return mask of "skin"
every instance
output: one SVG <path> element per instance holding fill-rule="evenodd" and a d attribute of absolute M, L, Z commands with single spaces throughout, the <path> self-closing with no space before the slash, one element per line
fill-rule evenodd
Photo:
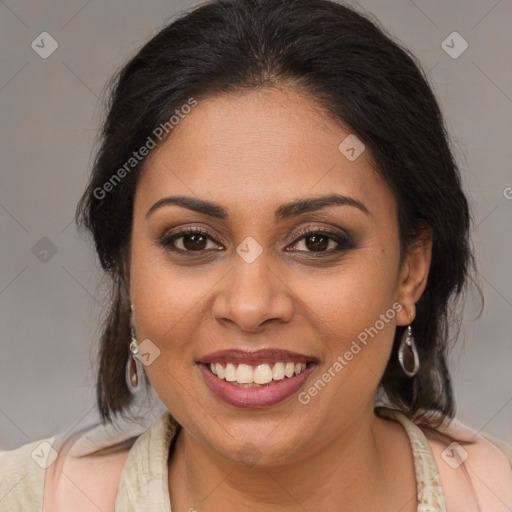
<path fill-rule="evenodd" d="M 288 85 L 202 99 L 147 159 L 136 190 L 129 262 L 129 286 L 139 342 L 149 338 L 161 352 L 145 369 L 156 392 L 183 428 L 169 462 L 168 477 L 172 511 L 338 510 L 341 502 L 344 510 L 414 511 L 417 507 L 413 460 L 408 438 L 400 423 L 376 417 L 373 410 L 375 393 L 389 357 L 396 325 L 406 325 L 414 321 L 415 305 L 425 288 L 431 257 L 431 241 L 415 242 L 400 266 L 396 199 L 374 167 L 368 149 L 351 162 L 337 148 L 351 132 L 325 114 L 314 99 Z M 366 327 L 372 326 L 396 302 L 403 308 L 308 404 L 301 404 L 295 395 L 278 404 L 258 409 L 240 409 L 218 400 L 207 387 L 195 361 L 214 351 L 231 348 L 254 349 L 275 347 L 312 355 L 319 364 L 301 392 L 323 375 Z M 274 212 L 282 203 L 335 193 L 355 198 L 367 207 L 369 215 L 350 205 L 337 205 L 276 222 Z M 162 198 L 179 194 L 215 202 L 229 211 L 229 219 L 216 219 L 173 204 L 161 207 L 145 218 L 150 207 Z M 186 236 L 173 242 L 177 248 L 204 247 L 196 256 L 178 254 L 158 245 L 158 239 L 193 225 L 216 237 L 202 245 Z M 297 229 L 310 227 L 351 234 L 354 246 L 328 255 L 339 244 L 329 238 L 318 252 L 310 238 L 292 237 Z M 263 249 L 259 257 L 249 264 L 235 250 L 250 235 Z M 255 464 L 245 464 L 239 457 L 250 447 L 257 454 Z"/>

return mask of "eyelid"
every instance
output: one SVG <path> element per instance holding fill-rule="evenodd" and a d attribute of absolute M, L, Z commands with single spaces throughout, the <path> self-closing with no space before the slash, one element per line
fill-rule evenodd
<path fill-rule="evenodd" d="M 227 246 L 227 243 L 223 236 L 219 234 L 214 235 L 209 229 L 202 226 L 193 225 L 191 226 L 181 226 L 173 230 L 169 231 L 165 231 L 162 236 L 158 237 L 158 241 L 164 241 L 176 236 L 176 239 L 191 233 L 205 234 L 215 243 L 220 243 Z"/>
<path fill-rule="evenodd" d="M 320 232 L 330 234 L 338 238 L 342 236 L 349 240 L 351 239 L 350 235 L 344 230 L 340 228 L 337 228 L 337 232 L 334 228 L 327 228 L 324 226 L 309 226 L 304 228 L 300 228 L 295 231 L 290 235 L 292 243 L 303 237 L 309 234 L 314 234 Z"/>

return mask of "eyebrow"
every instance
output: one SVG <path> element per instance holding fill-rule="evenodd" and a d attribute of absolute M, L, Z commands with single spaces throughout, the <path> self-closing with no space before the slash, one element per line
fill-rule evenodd
<path fill-rule="evenodd" d="M 305 213 L 317 211 L 329 206 L 353 206 L 371 217 L 371 213 L 365 205 L 356 199 L 339 194 L 333 194 L 326 196 L 320 196 L 286 203 L 278 207 L 275 212 L 275 221 L 281 221 Z M 225 220 L 230 218 L 227 209 L 215 203 L 208 201 L 188 196 L 169 196 L 159 200 L 151 206 L 145 215 L 146 219 L 158 209 L 167 205 L 177 205 L 208 216 Z"/>

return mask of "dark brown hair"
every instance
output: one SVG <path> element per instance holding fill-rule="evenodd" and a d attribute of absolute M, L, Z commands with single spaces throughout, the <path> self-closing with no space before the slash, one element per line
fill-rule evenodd
<path fill-rule="evenodd" d="M 217 0 L 200 5 L 162 28 L 114 77 L 110 85 L 107 112 L 90 182 L 78 205 L 75 219 L 92 233 L 99 259 L 112 283 L 112 298 L 101 336 L 97 390 L 97 404 L 103 421 L 112 421 L 112 414 L 123 413 L 132 399 L 125 381 L 125 366 L 129 353 L 129 304 L 124 267 L 130 243 L 134 194 L 144 158 L 105 194 L 99 192 L 155 130 L 192 97 L 198 99 L 248 88 L 290 84 L 310 94 L 325 110 L 357 134 L 369 150 L 378 169 L 397 199 L 401 259 L 426 222 L 433 230 L 432 262 L 426 288 L 418 304 L 413 328 L 422 367 L 413 379 L 405 376 L 398 362 L 397 349 L 404 327 L 397 327 L 392 353 L 379 387 L 391 404 L 419 423 L 434 425 L 436 418 L 454 416 L 454 403 L 446 359 L 449 342 L 449 310 L 460 298 L 474 264 L 469 241 L 470 213 L 438 104 L 416 59 L 373 22 L 345 5 L 326 0 Z"/>

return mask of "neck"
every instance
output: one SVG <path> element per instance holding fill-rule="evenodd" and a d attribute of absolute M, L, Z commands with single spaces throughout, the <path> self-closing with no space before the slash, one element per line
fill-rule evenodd
<path fill-rule="evenodd" d="M 202 442 L 182 429 L 176 442 L 169 466 L 169 481 L 172 509 L 206 512 L 220 510 L 227 512 L 242 510 L 271 510 L 281 512 L 304 510 L 335 510 L 343 503 L 343 511 L 380 510 L 416 510 L 415 494 L 416 490 L 412 457 L 408 440 L 402 427 L 395 422 L 382 419 L 374 415 L 371 408 L 322 448 L 303 458 L 283 465 L 269 467 L 249 466 L 221 457 Z"/>

